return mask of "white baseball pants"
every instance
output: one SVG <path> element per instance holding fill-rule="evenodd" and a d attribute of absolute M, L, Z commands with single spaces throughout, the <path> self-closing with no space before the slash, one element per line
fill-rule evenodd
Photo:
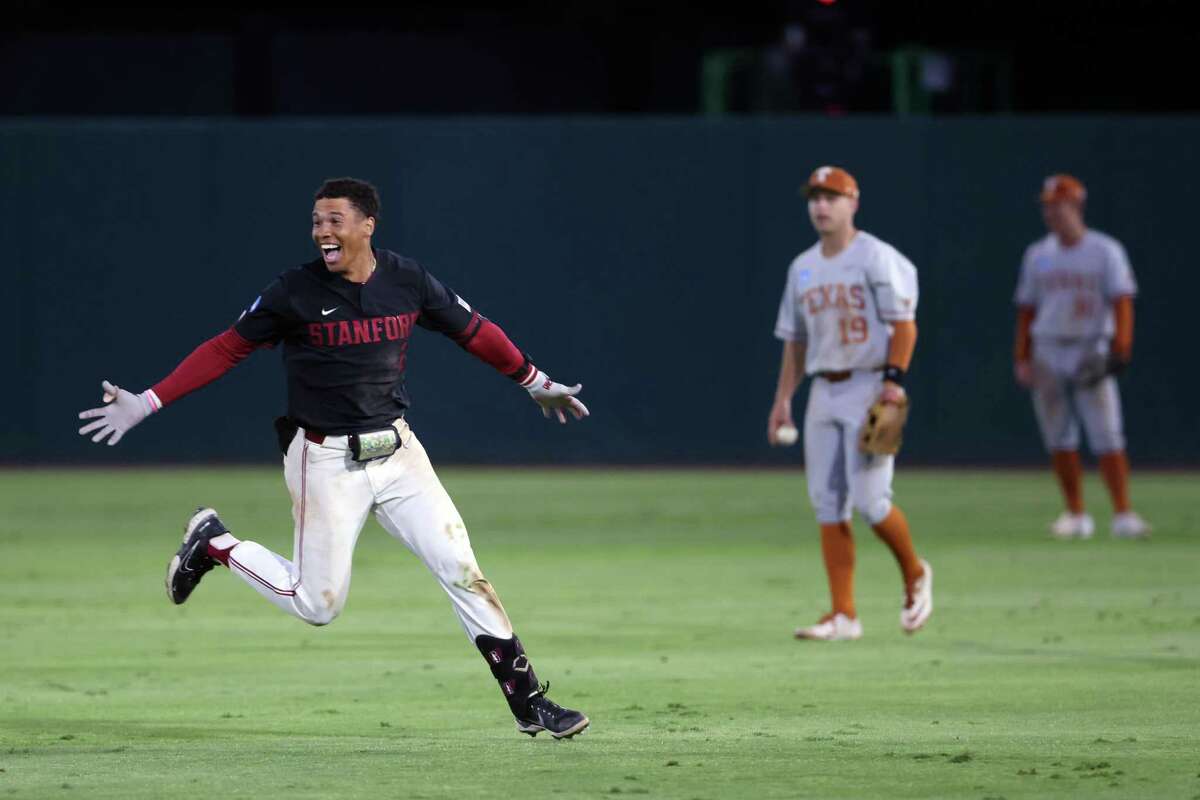
<path fill-rule="evenodd" d="M 882 388 L 881 375 L 878 371 L 854 371 L 849 378 L 835 383 L 816 376 L 812 381 L 804 422 L 804 454 L 809 496 L 820 524 L 831 524 L 850 520 L 853 508 L 872 526 L 883 520 L 891 510 L 894 456 L 869 455 L 858 451 L 858 438 L 870 407 L 876 400 Z"/>
<path fill-rule="evenodd" d="M 1081 386 L 1062 376 L 1046 373 L 1038 377 L 1032 392 L 1033 403 L 1044 445 L 1048 451 L 1069 451 L 1079 449 L 1081 421 L 1092 452 L 1098 455 L 1124 450 L 1125 444 L 1120 396 L 1116 379 L 1109 375 L 1091 387 Z"/>
<path fill-rule="evenodd" d="M 352 555 L 359 534 L 372 511 L 386 531 L 404 543 L 431 571 L 449 597 L 460 622 L 473 642 L 481 633 L 505 640 L 513 635 L 511 624 L 494 590 L 479 569 L 462 519 L 437 477 L 421 444 L 402 419 L 395 422 L 403 444 L 388 458 L 359 464 L 352 460 L 346 436 L 327 437 L 319 444 L 308 441 L 302 428 L 293 439 L 284 460 L 285 478 L 293 502 L 294 550 L 291 562 L 252 541 L 241 541 L 229 552 L 228 567 L 261 595 L 281 609 L 315 626 L 331 623 L 344 608 L 350 584 Z"/>
<path fill-rule="evenodd" d="M 1093 453 L 1100 455 L 1123 450 L 1125 446 L 1121 405 L 1117 381 L 1109 375 L 1091 387 L 1080 385 L 1074 379 L 1085 359 L 1107 356 L 1108 342 L 1102 339 L 1078 340 L 1060 340 L 1035 338 L 1033 350 L 1034 384 L 1032 391 L 1032 399 L 1044 445 L 1049 452 L 1079 449 L 1081 423 Z"/>

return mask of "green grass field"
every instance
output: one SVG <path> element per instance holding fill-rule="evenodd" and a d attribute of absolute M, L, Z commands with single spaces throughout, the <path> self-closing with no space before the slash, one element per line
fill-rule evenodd
<path fill-rule="evenodd" d="M 867 635 L 860 643 L 797 643 L 790 631 L 826 609 L 825 582 L 801 475 L 785 472 L 444 470 L 442 477 L 468 523 L 480 562 L 497 587 L 552 697 L 590 714 L 589 734 L 566 743 L 518 735 L 482 659 L 463 634 L 443 594 L 413 556 L 370 521 L 359 544 L 349 605 L 337 623 L 317 630 L 285 616 L 226 573 L 214 572 L 183 608 L 168 604 L 160 581 L 184 520 L 197 502 L 214 504 L 237 534 L 290 554 L 290 517 L 280 471 L 267 469 L 6 472 L 0 478 L 0 797 L 262 797 L 531 798 L 633 795 L 664 798 L 1003 797 L 1200 797 L 1200 516 L 1196 474 L 1139 474 L 1133 486 L 1138 506 L 1157 527 L 1152 542 L 1112 541 L 1098 483 L 1086 487 L 1100 532 L 1092 542 L 1055 543 L 1044 532 L 1058 502 L 1048 474 L 901 471 L 896 495 L 913 523 L 919 549 L 934 565 L 936 610 L 928 628 L 910 639 L 897 627 L 900 582 L 889 552 L 858 522 L 858 599 Z"/>

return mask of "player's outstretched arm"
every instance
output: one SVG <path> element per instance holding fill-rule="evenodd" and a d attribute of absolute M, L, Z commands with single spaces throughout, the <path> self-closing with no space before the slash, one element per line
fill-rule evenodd
<path fill-rule="evenodd" d="M 81 411 L 78 418 L 95 420 L 80 428 L 79 433 L 84 436 L 96 431 L 92 438 L 93 443 L 99 443 L 108 437 L 108 446 L 116 445 L 125 434 L 148 416 L 161 408 L 161 404 L 153 390 L 148 390 L 136 395 L 118 387 L 104 379 L 102 383 L 104 406 Z"/>
<path fill-rule="evenodd" d="M 528 356 L 516 346 L 499 326 L 483 316 L 466 302 L 427 272 L 422 270 L 426 297 L 418 324 L 447 335 L 466 351 L 521 385 L 541 408 L 544 416 L 548 418 L 552 415 L 561 423 L 566 424 L 568 413 L 579 421 L 589 415 L 588 408 L 575 396 L 581 391 L 582 385 L 568 386 L 555 382 L 533 364 Z"/>
<path fill-rule="evenodd" d="M 581 420 L 589 415 L 587 407 L 576 397 L 582 388 L 581 384 L 568 386 L 555 382 L 533 364 L 528 357 L 513 343 L 499 326 L 472 310 L 470 318 L 460 331 L 450 335 L 462 348 L 520 384 L 541 408 L 544 416 L 550 418 L 552 414 L 561 423 L 566 424 L 568 413 L 576 419 Z M 466 307 L 456 304 L 454 308 Z"/>
<path fill-rule="evenodd" d="M 81 412 L 78 418 L 97 420 L 82 427 L 79 432 L 83 436 L 95 431 L 92 441 L 98 443 L 108 436 L 110 446 L 118 443 L 125 433 L 148 416 L 181 397 L 214 381 L 246 357 L 257 345 L 244 339 L 231 328 L 202 344 L 180 363 L 172 373 L 151 388 L 137 395 L 119 388 L 106 380 L 101 384 L 104 391 L 103 401 L 106 405 Z"/>

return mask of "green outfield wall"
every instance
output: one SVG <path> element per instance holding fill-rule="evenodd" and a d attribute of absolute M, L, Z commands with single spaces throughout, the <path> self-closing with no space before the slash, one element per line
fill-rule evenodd
<path fill-rule="evenodd" d="M 409 351 L 410 419 L 436 462 L 788 463 L 800 460 L 799 450 L 771 452 L 763 436 L 780 352 L 772 328 L 788 262 L 814 240 L 796 187 L 816 164 L 845 164 L 864 187 L 859 225 L 901 248 L 921 271 L 920 338 L 910 381 L 913 409 L 904 462 L 1037 463 L 1043 459 L 1027 396 L 1011 382 L 1012 292 L 1022 248 L 1042 232 L 1035 196 L 1043 175 L 1058 170 L 1079 174 L 1091 191 L 1088 222 L 1125 242 L 1140 283 L 1134 365 L 1121 384 L 1134 463 L 1195 464 L 1200 460 L 1197 408 L 1195 211 L 1200 205 L 1200 118 L 927 118 L 788 119 L 594 118 L 248 122 L 18 121 L 0 124 L 0 214 L 6 279 L 0 460 L 9 463 L 274 460 L 271 418 L 285 408 L 278 352 L 260 352 L 215 384 L 143 424 L 114 449 L 98 448 L 78 438 L 76 412 L 96 402 L 102 377 L 138 391 L 160 378 L 198 343 L 228 326 L 275 274 L 314 255 L 308 234 L 312 192 L 324 177 L 350 174 L 378 184 L 384 205 L 376 243 L 415 257 L 495 321 L 556 379 L 581 382 L 593 416 L 583 425 L 548 424 L 520 390 L 439 336 L 419 331 Z"/>

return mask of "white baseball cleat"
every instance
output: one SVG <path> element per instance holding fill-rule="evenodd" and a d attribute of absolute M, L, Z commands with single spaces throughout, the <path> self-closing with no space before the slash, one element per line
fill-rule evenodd
<path fill-rule="evenodd" d="M 1085 512 L 1077 514 L 1072 513 L 1068 511 L 1064 511 L 1051 523 L 1050 530 L 1053 537 L 1064 540 L 1076 538 L 1083 539 L 1089 539 L 1094 535 L 1095 526 L 1092 517 Z"/>
<path fill-rule="evenodd" d="M 1128 511 L 1114 515 L 1111 524 L 1111 533 L 1114 538 L 1138 539 L 1148 538 L 1152 529 L 1150 525 L 1134 511 Z"/>
<path fill-rule="evenodd" d="M 913 582 L 912 586 L 905 592 L 905 604 L 900 613 L 900 622 L 902 629 L 910 635 L 920 629 L 928 619 L 933 609 L 932 590 L 933 575 L 931 565 L 922 558 L 920 562 L 923 568 L 923 574 Z"/>
<path fill-rule="evenodd" d="M 796 629 L 794 633 L 795 638 L 803 640 L 830 641 L 841 641 L 856 640 L 862 637 L 863 630 L 861 622 L 856 618 L 851 618 L 842 613 L 824 615 L 816 625 Z"/>

